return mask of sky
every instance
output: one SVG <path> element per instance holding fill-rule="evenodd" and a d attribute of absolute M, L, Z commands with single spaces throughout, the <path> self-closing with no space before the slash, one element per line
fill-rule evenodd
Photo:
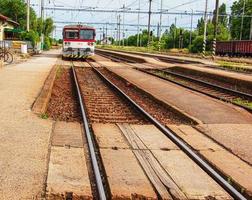
<path fill-rule="evenodd" d="M 60 22 L 73 22 L 87 24 L 94 26 L 97 31 L 97 37 L 100 38 L 103 30 L 106 26 L 105 24 L 91 24 L 94 23 L 117 23 L 117 13 L 111 13 L 83 11 L 72 11 L 50 10 L 45 10 L 45 17 L 52 17 L 56 23 L 56 28 L 52 36 L 58 38 L 62 38 L 62 29 L 65 24 Z M 101 9 L 108 10 L 117 10 L 122 9 L 123 5 L 130 10 L 137 10 L 140 2 L 140 11 L 148 11 L 149 5 L 149 0 L 45 0 L 45 7 L 71 8 L 82 9 L 89 8 L 101 10 Z M 160 11 L 161 7 L 161 1 L 163 1 L 163 10 L 167 10 L 170 12 L 184 13 L 185 12 L 191 13 L 192 12 L 203 12 L 205 9 L 205 4 L 206 0 L 152 0 L 152 11 Z M 190 15 L 172 14 L 163 14 L 162 18 L 163 32 L 169 26 L 176 21 L 178 27 L 182 27 L 190 30 L 191 17 Z M 124 15 L 124 24 L 138 25 L 138 14 L 126 13 Z M 160 15 L 153 15 L 151 17 L 152 32 L 157 33 L 157 25 L 160 20 Z M 137 33 L 137 26 L 124 26 L 125 33 L 125 37 Z M 30 0 L 31 5 L 40 17 L 40 0 Z M 148 14 L 140 14 L 140 24 L 148 26 Z M 115 36 L 116 30 L 115 32 L 116 25 L 111 25 L 107 25 L 108 33 L 107 31 L 108 36 Z M 220 4 L 225 3 L 227 6 L 227 12 L 230 13 L 230 7 L 235 0 L 220 0 Z M 215 6 L 215 0 L 208 0 L 208 12 L 213 11 Z M 195 29 L 198 20 L 201 16 L 194 15 L 192 25 Z M 123 14 L 121 14 L 121 22 L 123 25 Z M 120 29 L 124 29 L 122 25 Z M 143 26 L 142 29 L 146 29 Z"/>

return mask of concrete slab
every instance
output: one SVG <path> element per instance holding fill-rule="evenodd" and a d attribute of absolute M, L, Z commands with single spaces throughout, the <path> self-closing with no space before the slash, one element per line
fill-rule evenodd
<path fill-rule="evenodd" d="M 181 151 L 172 150 L 168 151 L 152 150 L 152 152 L 156 158 L 160 163 L 167 173 L 171 176 L 174 181 L 178 186 L 184 193 L 188 199 L 206 199 L 210 197 L 217 199 L 232 199 L 221 187 L 200 168 Z"/>
<path fill-rule="evenodd" d="M 217 199 L 232 199 L 221 187 L 198 166 L 183 152 L 177 148 L 169 149 L 171 148 L 160 149 L 156 150 L 151 148 L 153 145 L 146 140 L 146 135 L 154 136 L 152 143 L 157 143 L 157 146 L 171 143 L 171 141 L 152 125 L 146 126 L 138 125 L 118 124 L 121 130 L 134 150 L 135 155 L 145 171 L 145 172 L 160 195 L 164 199 L 169 198 L 165 192 L 169 187 L 169 194 L 176 199 L 186 199 L 184 198 L 193 199 L 204 199 L 208 197 L 214 197 Z M 165 188 L 163 190 L 162 183 Z M 149 130 L 155 131 L 153 133 Z"/>
<path fill-rule="evenodd" d="M 0 97 L 1 101 L 0 108 L 0 141 L 0 197 L 5 200 L 28 199 L 39 199 L 44 193 L 44 182 L 47 171 L 46 171 L 49 140 L 52 127 L 52 121 L 41 119 L 31 112 L 31 106 L 39 93 L 48 74 L 53 65 L 55 64 L 59 51 L 48 51 L 47 53 L 30 59 L 27 62 L 9 66 L 1 69 L 0 74 Z"/>
<path fill-rule="evenodd" d="M 151 185 L 140 166 L 137 160 L 134 155 L 130 149 L 120 149 L 116 150 L 110 149 L 104 149 L 100 149 L 102 159 L 106 172 L 112 196 L 112 199 L 156 199 L 158 198 L 153 190 Z"/>
<path fill-rule="evenodd" d="M 58 69 L 56 65 L 54 65 L 54 66 L 50 72 L 39 95 L 34 103 L 32 107 L 32 111 L 37 114 L 42 114 L 46 112 L 47 108 L 51 95 L 54 82 L 56 76 L 57 70 Z"/>
<path fill-rule="evenodd" d="M 208 137 L 198 131 L 192 127 L 184 125 L 177 126 L 175 125 L 169 125 L 167 126 L 175 132 L 175 133 L 196 150 L 211 163 L 224 174 L 232 181 L 236 182 L 240 187 L 246 191 L 248 195 L 252 196 L 252 167 L 248 164 L 240 159 L 236 156 L 218 144 Z"/>
<path fill-rule="evenodd" d="M 52 145 L 55 146 L 64 146 L 79 147 L 83 147 L 82 133 L 81 126 L 79 123 L 73 122 L 61 122 L 59 121 L 55 123 L 55 125 L 52 137 Z"/>
<path fill-rule="evenodd" d="M 95 136 L 99 146 L 99 148 L 112 148 L 129 149 L 130 147 L 128 144 L 127 140 L 123 136 L 120 131 L 119 127 L 114 124 L 93 124 L 92 127 L 95 134 Z"/>
<path fill-rule="evenodd" d="M 73 199 L 92 199 L 92 194 L 86 163 L 84 155 L 83 148 L 76 148 L 56 147 L 52 147 L 51 152 L 47 184 L 48 199 L 62 198 L 68 193 L 73 193 Z"/>
<path fill-rule="evenodd" d="M 197 130 L 198 129 L 231 151 L 236 155 L 247 162 L 251 165 L 252 165 L 252 124 L 208 124 L 197 126 Z"/>
<path fill-rule="evenodd" d="M 157 150 L 170 150 L 179 149 L 176 145 L 163 134 L 153 125 L 130 125 L 130 126 L 135 133 L 141 140 L 146 146 L 148 149 Z"/>
<path fill-rule="evenodd" d="M 126 199 L 143 198 L 158 199 L 148 179 L 145 175 L 132 151 L 131 151 L 127 141 L 121 133 L 120 129 L 114 124 L 93 124 L 93 129 L 97 140 L 101 155 L 103 164 L 105 169 L 111 192 L 112 196 L 112 199 Z"/>
<path fill-rule="evenodd" d="M 209 124 L 223 123 L 228 123 L 245 124 L 252 123 L 252 115 L 248 112 L 236 106 L 229 104 L 223 102 L 195 92 L 189 90 L 172 83 L 130 68 L 122 68 L 108 67 L 109 70 L 122 77 L 131 83 L 142 89 L 156 98 L 178 110 L 178 111 L 197 119 L 197 121 Z"/>

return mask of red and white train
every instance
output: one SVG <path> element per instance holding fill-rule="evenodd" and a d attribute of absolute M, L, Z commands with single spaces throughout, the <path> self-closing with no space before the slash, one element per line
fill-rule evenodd
<path fill-rule="evenodd" d="M 96 35 L 95 28 L 89 26 L 77 25 L 68 25 L 63 27 L 63 44 L 62 57 L 65 58 L 81 58 L 85 59 L 86 58 L 94 55 L 95 45 L 95 37 Z"/>

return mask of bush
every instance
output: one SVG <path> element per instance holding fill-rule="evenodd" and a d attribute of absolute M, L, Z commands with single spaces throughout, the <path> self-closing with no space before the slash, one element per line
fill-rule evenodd
<path fill-rule="evenodd" d="M 197 36 L 193 41 L 191 46 L 189 48 L 190 52 L 194 53 L 198 53 L 202 51 L 203 47 L 203 36 Z"/>
<path fill-rule="evenodd" d="M 32 30 L 28 32 L 23 32 L 21 35 L 22 40 L 26 40 L 31 41 L 33 48 L 34 48 L 36 44 L 40 41 L 40 38 L 38 33 Z"/>
<path fill-rule="evenodd" d="M 45 35 L 44 42 L 44 48 L 45 50 L 49 50 L 51 48 L 52 42 L 50 38 L 51 37 L 46 37 Z"/>

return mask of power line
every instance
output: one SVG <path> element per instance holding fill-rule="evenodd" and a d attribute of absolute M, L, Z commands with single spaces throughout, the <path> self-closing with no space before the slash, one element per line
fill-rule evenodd
<path fill-rule="evenodd" d="M 79 8 L 75 8 L 57 7 L 44 7 L 44 10 L 66 11 L 81 12 L 92 12 L 111 13 L 124 13 L 122 12 L 133 14 L 139 14 L 137 13 L 144 14 L 148 14 L 149 12 L 150 11 L 142 10 L 137 10 L 129 9 L 125 11 L 120 9 L 100 9 L 95 7 Z M 187 16 L 192 14 L 191 13 L 190 11 L 179 11 L 181 12 L 176 11 L 173 12 L 165 10 L 166 11 L 152 11 L 151 14 L 156 15 L 160 15 L 160 13 L 170 15 L 179 15 L 183 16 L 183 15 Z M 252 17 L 252 15 L 243 15 L 241 14 L 233 15 L 229 13 L 225 14 L 218 15 L 220 16 L 243 17 L 248 17 L 248 18 Z M 203 11 L 197 11 L 193 13 L 196 16 L 203 16 L 205 12 Z M 213 16 L 215 14 L 212 12 L 207 12 L 208 17 L 209 16 Z M 36 6 L 36 4 L 31 4 L 34 6 Z"/>

